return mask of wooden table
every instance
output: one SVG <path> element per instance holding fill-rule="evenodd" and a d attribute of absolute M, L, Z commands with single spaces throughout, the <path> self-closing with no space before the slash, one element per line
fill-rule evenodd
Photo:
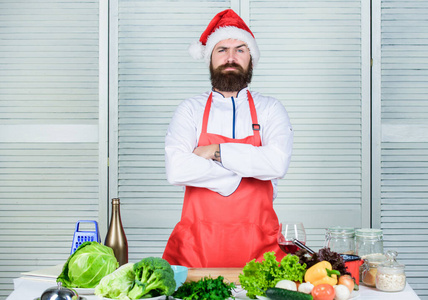
<path fill-rule="evenodd" d="M 223 276 L 226 281 L 230 283 L 234 283 L 239 286 L 239 276 L 242 272 L 242 268 L 189 268 L 186 282 L 193 281 L 197 281 L 202 278 L 209 276 L 213 278 L 217 278 L 219 276 Z"/>

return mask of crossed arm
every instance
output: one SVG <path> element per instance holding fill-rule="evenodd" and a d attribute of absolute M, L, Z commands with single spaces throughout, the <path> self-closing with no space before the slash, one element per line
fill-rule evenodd
<path fill-rule="evenodd" d="M 196 124 L 192 118 L 192 113 L 184 106 L 179 106 L 170 124 L 165 141 L 166 167 L 168 181 L 173 185 L 204 187 L 219 193 L 225 196 L 229 195 L 235 191 L 243 177 L 252 177 L 262 180 L 268 180 L 284 177 L 290 163 L 293 134 L 286 110 L 280 105 L 276 109 L 274 114 L 269 116 L 269 122 L 262 125 L 263 134 L 262 139 L 263 146 L 257 147 L 248 144 L 234 143 L 213 144 L 205 146 L 197 146 L 198 138 Z"/>
<path fill-rule="evenodd" d="M 218 144 L 210 144 L 212 145 L 204 146 L 200 146 L 196 147 L 193 153 L 203 158 L 207 159 L 211 159 L 216 161 L 221 162 L 220 147 L 220 145 Z"/>

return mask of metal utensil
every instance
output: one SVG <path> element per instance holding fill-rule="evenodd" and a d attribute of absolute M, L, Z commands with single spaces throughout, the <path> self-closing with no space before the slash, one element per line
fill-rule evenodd
<path fill-rule="evenodd" d="M 312 255 L 313 254 L 316 252 L 314 251 L 298 240 L 297 239 L 293 239 L 292 242 L 297 246 L 302 249 L 304 249 L 309 252 L 308 253 Z"/>

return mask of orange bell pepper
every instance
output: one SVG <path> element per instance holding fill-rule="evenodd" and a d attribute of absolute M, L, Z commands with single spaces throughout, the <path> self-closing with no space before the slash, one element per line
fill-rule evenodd
<path fill-rule="evenodd" d="M 327 261 L 321 261 L 309 268 L 306 272 L 304 278 L 306 282 L 309 282 L 315 286 L 322 284 L 329 284 L 333 286 L 337 284 L 337 275 L 340 275 L 340 272 L 336 270 L 332 270 L 332 265 Z"/>

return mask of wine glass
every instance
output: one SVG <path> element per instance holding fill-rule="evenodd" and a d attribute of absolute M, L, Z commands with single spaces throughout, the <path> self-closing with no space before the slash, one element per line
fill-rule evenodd
<path fill-rule="evenodd" d="M 303 244 L 307 243 L 306 242 L 306 235 L 304 227 L 301 222 L 289 222 L 285 223 L 281 223 L 278 233 L 277 241 L 279 246 L 282 251 L 288 254 L 293 254 L 300 248 L 292 242 L 296 239 Z"/>

